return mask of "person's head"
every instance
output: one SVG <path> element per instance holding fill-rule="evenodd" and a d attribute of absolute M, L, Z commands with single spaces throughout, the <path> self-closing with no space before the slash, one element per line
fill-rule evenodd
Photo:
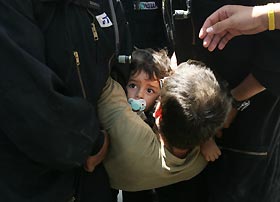
<path fill-rule="evenodd" d="M 133 51 L 132 55 L 131 68 L 131 73 L 126 87 L 128 99 L 132 98 L 136 100 L 143 99 L 146 101 L 146 106 L 145 111 L 149 110 L 154 105 L 156 100 L 159 96 L 161 88 L 160 85 L 160 79 L 170 75 L 172 71 L 170 67 L 170 61 L 165 50 L 155 51 L 151 49 L 138 49 Z"/>
<path fill-rule="evenodd" d="M 161 92 L 159 107 L 156 109 L 155 118 L 158 118 L 159 130 L 161 134 L 170 147 L 181 149 L 190 149 L 199 145 L 215 135 L 216 131 L 222 126 L 231 108 L 231 99 L 224 84 L 217 81 L 214 75 L 214 73 L 203 64 L 196 61 L 189 61 L 179 65 L 178 68 L 172 76 L 164 79 L 164 83 Z"/>

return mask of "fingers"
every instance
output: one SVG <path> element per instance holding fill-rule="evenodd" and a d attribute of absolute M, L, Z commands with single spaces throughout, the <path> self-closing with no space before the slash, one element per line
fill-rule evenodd
<path fill-rule="evenodd" d="M 204 39 L 203 41 L 203 45 L 205 48 L 209 48 L 207 49 L 212 52 L 214 50 L 218 47 L 220 50 L 223 49 L 230 39 L 234 38 L 233 37 L 230 33 L 226 32 L 221 32 L 221 33 L 213 35 L 212 34 L 208 34 Z"/>
<path fill-rule="evenodd" d="M 220 41 L 218 47 L 219 50 L 222 50 L 230 40 L 234 37 L 231 33 L 227 33 Z"/>
<path fill-rule="evenodd" d="M 231 29 L 233 25 L 234 24 L 230 14 L 227 11 L 227 6 L 221 8 L 216 11 L 206 19 L 203 25 L 200 30 L 199 34 L 199 38 L 204 40 L 203 41 L 203 46 L 209 50 L 210 51 L 214 51 L 217 47 L 221 50 L 225 47 L 229 40 L 233 38 L 233 36 L 231 33 Z"/>
<path fill-rule="evenodd" d="M 88 160 L 87 158 L 86 162 L 84 166 L 84 169 L 88 172 L 93 172 L 95 168 L 99 163 L 100 160 L 99 160 L 97 156 L 90 156 L 92 157 L 88 157 Z"/>
<path fill-rule="evenodd" d="M 208 48 L 211 43 L 213 39 L 214 35 L 210 34 L 207 34 L 203 40 L 203 46 L 206 48 Z"/>
<path fill-rule="evenodd" d="M 218 45 L 218 49 L 221 50 L 225 47 L 229 40 L 221 40 L 219 44 Z"/>
<path fill-rule="evenodd" d="M 223 41 L 224 35 L 226 35 L 226 33 L 222 33 L 220 34 L 215 35 L 212 37 L 212 41 L 209 43 L 208 48 L 209 51 L 213 51 L 219 44 L 220 46 L 220 42 Z"/>
<path fill-rule="evenodd" d="M 209 161 L 213 162 L 218 159 L 221 154 L 221 152 L 222 151 L 218 150 L 217 151 L 210 154 L 205 157 L 206 161 L 211 162 Z"/>
<path fill-rule="evenodd" d="M 213 25 L 214 25 L 223 19 L 220 19 L 220 9 L 218 9 L 218 10 L 209 16 L 205 21 L 200 30 L 199 34 L 199 38 L 201 39 L 205 38 L 207 34 L 213 34 Z"/>
<path fill-rule="evenodd" d="M 109 139 L 108 135 L 105 131 L 101 131 L 104 133 L 104 142 L 102 147 L 99 152 L 95 155 L 88 157 L 88 159 L 86 161 L 84 168 L 87 172 L 93 172 L 96 166 L 101 163 L 104 159 L 107 153 L 109 145 Z"/>
<path fill-rule="evenodd" d="M 231 28 L 233 24 L 231 18 L 224 18 L 226 19 L 221 19 L 221 21 L 217 22 L 218 23 L 214 24 L 206 29 L 206 32 L 209 34 L 218 34 L 225 31 L 229 29 L 231 29 Z"/>

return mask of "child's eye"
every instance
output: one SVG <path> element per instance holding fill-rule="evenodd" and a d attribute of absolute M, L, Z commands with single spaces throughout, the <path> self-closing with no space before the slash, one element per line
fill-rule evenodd
<path fill-rule="evenodd" d="M 132 88 L 136 88 L 137 86 L 133 83 L 127 85 L 129 86 L 127 87 Z"/>
<path fill-rule="evenodd" d="M 151 94 L 156 92 L 152 89 L 147 89 L 147 91 L 150 95 Z"/>

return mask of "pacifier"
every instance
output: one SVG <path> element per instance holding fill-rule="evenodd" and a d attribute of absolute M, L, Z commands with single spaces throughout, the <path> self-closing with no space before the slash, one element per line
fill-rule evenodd
<path fill-rule="evenodd" d="M 136 99 L 130 98 L 129 97 L 128 102 L 130 105 L 133 111 L 144 111 L 146 106 L 146 101 L 143 99 Z"/>

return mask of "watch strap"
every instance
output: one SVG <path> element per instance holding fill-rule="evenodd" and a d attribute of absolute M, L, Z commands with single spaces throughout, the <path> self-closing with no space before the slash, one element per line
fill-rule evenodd
<path fill-rule="evenodd" d="M 249 99 L 241 101 L 237 101 L 232 95 L 232 107 L 238 110 L 238 111 L 242 111 L 246 109 L 250 104 L 250 100 Z"/>

